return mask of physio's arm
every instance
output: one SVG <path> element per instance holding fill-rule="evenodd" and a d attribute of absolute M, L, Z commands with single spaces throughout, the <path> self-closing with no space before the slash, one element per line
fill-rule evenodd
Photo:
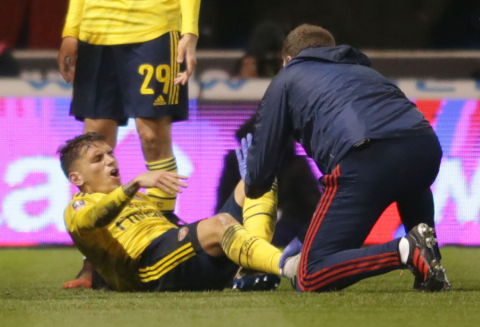
<path fill-rule="evenodd" d="M 275 175 L 278 167 L 282 159 L 285 146 L 290 136 L 292 129 L 291 119 L 289 117 L 286 88 L 282 79 L 277 76 L 272 82 L 265 94 L 262 100 L 258 113 L 252 144 L 249 149 L 247 161 L 247 171 L 245 180 L 247 197 L 252 198 L 258 198 L 270 190 L 275 179 Z"/>

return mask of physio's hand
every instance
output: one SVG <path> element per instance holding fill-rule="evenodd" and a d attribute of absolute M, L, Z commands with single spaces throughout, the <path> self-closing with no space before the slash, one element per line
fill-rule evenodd
<path fill-rule="evenodd" d="M 65 37 L 62 42 L 62 43 L 57 59 L 58 66 L 62 76 L 67 83 L 73 83 L 75 74 L 75 69 L 77 56 L 78 44 L 78 40 L 74 37 Z"/>
<path fill-rule="evenodd" d="M 245 179 L 247 171 L 247 160 L 249 147 L 251 146 L 252 141 L 253 137 L 252 134 L 247 134 L 246 138 L 242 138 L 241 141 L 241 148 L 237 148 L 236 151 L 237 160 L 238 160 L 240 174 L 243 181 L 245 181 Z"/>
<path fill-rule="evenodd" d="M 175 192 L 182 193 L 180 186 L 186 188 L 187 184 L 181 181 L 187 179 L 188 177 L 180 175 L 176 173 L 167 171 L 149 171 L 145 173 L 137 176 L 133 181 L 138 184 L 140 188 L 157 188 L 169 194 L 175 194 Z"/>
<path fill-rule="evenodd" d="M 184 85 L 186 84 L 189 78 L 193 74 L 197 62 L 196 59 L 196 49 L 198 38 L 196 35 L 187 33 L 183 35 L 178 44 L 178 50 L 177 63 L 183 63 L 186 59 L 186 71 L 178 73 L 176 78 L 174 80 L 174 84 L 177 85 L 181 84 Z"/>
<path fill-rule="evenodd" d="M 291 257 L 301 252 L 303 245 L 297 237 L 296 237 L 289 243 L 283 252 L 280 260 L 279 267 L 283 269 L 287 258 Z"/>

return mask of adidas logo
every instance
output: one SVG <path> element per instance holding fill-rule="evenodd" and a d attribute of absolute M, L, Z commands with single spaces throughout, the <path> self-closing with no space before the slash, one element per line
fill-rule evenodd
<path fill-rule="evenodd" d="M 153 105 L 155 106 L 166 105 L 166 102 L 163 96 L 161 95 L 154 101 Z"/>

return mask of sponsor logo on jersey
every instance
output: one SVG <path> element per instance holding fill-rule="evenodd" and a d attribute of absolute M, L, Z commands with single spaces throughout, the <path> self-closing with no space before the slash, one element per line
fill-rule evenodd
<path fill-rule="evenodd" d="M 183 241 L 187 235 L 189 231 L 190 230 L 186 227 L 184 227 L 180 229 L 178 233 L 178 241 Z"/>
<path fill-rule="evenodd" d="M 79 201 L 75 201 L 72 205 L 72 206 L 75 211 L 79 211 L 79 210 L 87 205 L 85 204 L 84 200 L 77 200 Z"/>

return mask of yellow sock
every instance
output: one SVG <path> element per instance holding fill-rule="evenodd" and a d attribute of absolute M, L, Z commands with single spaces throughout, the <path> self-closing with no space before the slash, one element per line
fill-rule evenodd
<path fill-rule="evenodd" d="M 176 193 L 172 195 L 165 192 L 161 190 L 156 188 L 147 189 L 147 194 L 150 198 L 160 209 L 164 213 L 172 212 L 175 208 L 176 198 Z M 177 167 L 175 157 L 170 158 L 153 162 L 147 162 L 146 165 L 148 170 L 151 171 L 162 170 L 166 171 L 177 172 Z"/>
<path fill-rule="evenodd" d="M 277 183 L 274 183 L 271 190 L 258 199 L 252 199 L 246 198 L 243 207 L 243 226 L 249 233 L 270 243 L 272 240 L 277 219 Z"/>
<path fill-rule="evenodd" d="M 233 261 L 242 267 L 258 271 L 280 275 L 280 271 L 278 267 L 282 253 L 281 251 L 273 246 L 268 242 L 252 235 L 241 225 L 233 225 L 227 229 L 222 238 L 222 247 L 227 256 Z"/>

